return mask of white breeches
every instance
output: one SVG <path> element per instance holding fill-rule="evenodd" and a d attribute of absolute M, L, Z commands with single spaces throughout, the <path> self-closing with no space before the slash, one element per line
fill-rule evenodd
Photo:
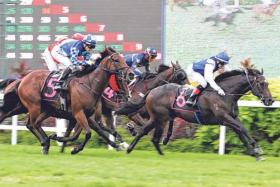
<path fill-rule="evenodd" d="M 52 71 L 57 71 L 63 69 L 64 69 L 72 64 L 69 58 L 64 56 L 57 53 L 58 48 L 56 45 L 50 52 L 47 47 L 43 53 L 43 57 L 46 63 L 49 70 Z"/>
<path fill-rule="evenodd" d="M 60 48 L 59 46 L 55 46 L 51 51 L 51 55 L 55 61 L 56 60 L 59 64 L 62 64 L 66 67 L 70 66 L 71 64 L 72 66 L 72 63 L 69 58 L 58 53 L 58 52 Z"/>
<path fill-rule="evenodd" d="M 207 84 L 207 82 L 204 77 L 200 74 L 194 71 L 192 67 L 194 66 L 192 65 L 193 64 L 189 65 L 186 72 L 189 80 L 199 83 L 202 87 L 206 88 Z"/>
<path fill-rule="evenodd" d="M 47 47 L 43 53 L 43 58 L 45 61 L 47 66 L 50 71 L 58 71 L 59 69 L 58 64 L 54 62 L 54 61 L 49 50 L 48 49 Z"/>

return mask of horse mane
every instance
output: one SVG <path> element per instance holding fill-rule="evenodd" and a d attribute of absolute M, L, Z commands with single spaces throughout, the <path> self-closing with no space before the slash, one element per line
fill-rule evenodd
<path fill-rule="evenodd" d="M 170 67 L 162 64 L 161 63 L 156 71 L 158 73 L 160 73 L 170 68 Z"/>
<path fill-rule="evenodd" d="M 105 49 L 104 50 L 100 52 L 100 58 L 99 56 L 96 60 L 96 64 L 100 64 L 102 60 L 106 57 L 110 55 L 110 53 L 117 53 L 116 50 L 115 50 L 111 47 L 105 47 Z"/>
<path fill-rule="evenodd" d="M 229 77 L 238 75 L 243 74 L 245 74 L 245 70 L 246 72 L 247 70 L 248 74 L 256 75 L 254 74 L 262 74 L 259 70 L 255 69 L 255 65 L 250 63 L 250 58 L 248 58 L 244 59 L 244 60 L 240 62 L 241 65 L 241 69 L 237 69 L 230 71 L 225 72 L 221 74 L 215 78 L 215 81 L 220 81 L 224 79 Z"/>
<path fill-rule="evenodd" d="M 215 78 L 215 81 L 220 81 L 226 78 L 233 76 L 239 75 L 243 73 L 244 73 L 244 71 L 239 69 L 235 69 L 235 70 L 228 71 L 223 73 L 219 75 Z"/>

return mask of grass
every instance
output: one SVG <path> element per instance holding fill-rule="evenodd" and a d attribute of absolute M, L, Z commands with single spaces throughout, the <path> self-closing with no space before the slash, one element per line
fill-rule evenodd
<path fill-rule="evenodd" d="M 158 186 L 162 187 L 169 186 L 175 187 L 186 186 L 190 187 L 195 186 L 211 187 L 250 186 L 280 186 L 280 180 L 279 176 L 280 166 L 280 158 L 269 157 L 265 162 L 256 162 L 252 157 L 231 155 L 221 156 L 213 154 L 177 153 L 166 152 L 166 156 L 160 156 L 154 151 L 136 151 L 127 156 L 124 152 L 117 152 L 104 149 L 91 149 L 87 148 L 79 154 L 74 156 L 69 154 L 69 148 L 65 154 L 58 153 L 58 147 L 52 145 L 49 156 L 40 155 L 40 146 L 29 146 L 17 145 L 15 146 L 0 144 L 0 187 L 13 186 L 43 187 L 46 186 L 92 186 L 96 187 L 125 186 L 137 187 L 146 186 Z"/>

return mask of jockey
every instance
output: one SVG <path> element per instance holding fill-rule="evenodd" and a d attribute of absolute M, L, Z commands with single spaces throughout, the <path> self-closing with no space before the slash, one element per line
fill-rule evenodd
<path fill-rule="evenodd" d="M 228 65 L 230 58 L 226 52 L 225 51 L 216 55 L 204 60 L 200 60 L 193 63 L 189 66 L 188 65 L 187 72 L 188 78 L 199 83 L 199 84 L 193 91 L 189 98 L 187 99 L 186 104 L 190 106 L 193 106 L 198 95 L 206 88 L 208 82 L 212 88 L 218 92 L 218 94 L 223 96 L 226 94 L 225 93 L 222 88 L 218 86 L 214 80 L 214 73 L 216 72 L 227 71 L 231 69 L 228 66 Z"/>
<path fill-rule="evenodd" d="M 53 48 L 52 55 L 53 58 L 60 63 L 62 63 L 67 67 L 63 72 L 59 79 L 58 80 L 59 82 L 55 85 L 55 89 L 66 89 L 62 87 L 64 80 L 66 80 L 69 74 L 78 71 L 82 71 L 84 68 L 84 66 L 88 65 L 88 62 L 91 56 L 91 51 L 95 48 L 96 44 L 96 41 L 91 34 L 88 35 L 84 36 L 85 37 L 81 40 L 70 39 L 66 39 L 63 41 L 58 45 Z M 78 59 L 82 57 L 84 59 Z"/>
<path fill-rule="evenodd" d="M 152 48 L 148 47 L 145 51 L 137 54 L 128 54 L 124 56 L 125 58 L 125 60 L 128 66 L 131 68 L 135 75 L 135 77 L 141 77 L 143 73 L 137 68 L 140 67 L 144 66 L 147 73 L 151 72 L 150 71 L 150 65 L 149 63 L 154 61 L 154 60 L 157 56 L 157 50 L 154 48 Z"/>
<path fill-rule="evenodd" d="M 62 62 L 61 63 L 54 58 L 54 56 L 56 53 L 59 47 L 62 43 L 68 42 L 74 40 L 72 39 L 78 40 L 82 40 L 84 36 L 85 35 L 83 35 L 79 33 L 76 33 L 72 35 L 71 38 L 64 37 L 62 38 L 58 41 L 48 46 L 43 53 L 43 58 L 45 61 L 47 66 L 50 71 L 59 71 L 60 69 L 64 69 L 69 65 Z"/>

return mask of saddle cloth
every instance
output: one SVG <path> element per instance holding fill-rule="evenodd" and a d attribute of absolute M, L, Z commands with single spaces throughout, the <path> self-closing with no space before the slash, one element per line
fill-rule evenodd
<path fill-rule="evenodd" d="M 184 86 L 180 87 L 177 90 L 175 98 L 173 105 L 173 109 L 182 110 L 194 111 L 198 111 L 198 106 L 196 104 L 193 106 L 188 106 L 186 103 L 186 98 L 188 98 L 191 94 L 193 90 L 192 88 Z"/>
<path fill-rule="evenodd" d="M 54 89 L 54 86 L 61 74 L 61 72 L 56 71 L 52 71 L 48 76 L 45 81 L 44 85 L 41 92 L 42 98 L 42 104 L 45 103 L 52 102 L 50 103 L 55 104 L 56 108 L 62 110 L 66 111 L 67 110 L 66 99 L 66 93 L 63 91 L 59 91 Z"/>
<path fill-rule="evenodd" d="M 115 75 L 111 75 L 111 77 L 109 79 L 109 85 L 103 92 L 102 97 L 105 99 L 115 103 L 118 103 L 127 101 L 127 99 L 124 95 L 119 93 L 120 89 L 117 82 Z"/>

